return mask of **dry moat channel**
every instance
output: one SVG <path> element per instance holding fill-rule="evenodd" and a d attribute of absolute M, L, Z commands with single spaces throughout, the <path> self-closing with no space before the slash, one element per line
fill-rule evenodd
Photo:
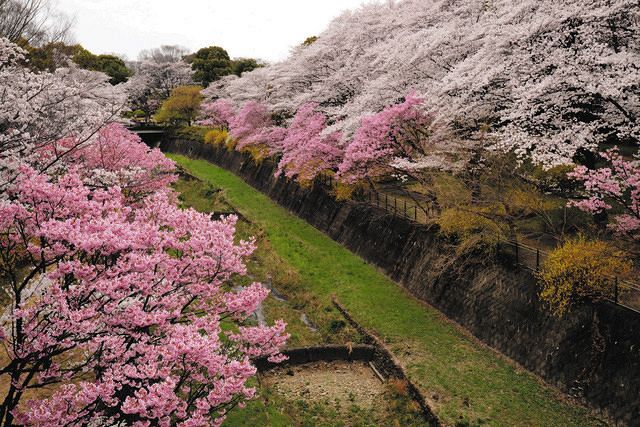
<path fill-rule="evenodd" d="M 260 375 L 261 386 L 269 391 L 277 399 L 282 399 L 287 412 L 295 419 L 302 419 L 310 425 L 342 426 L 387 425 L 425 425 L 419 405 L 408 397 L 405 383 L 393 379 L 385 381 L 374 371 L 369 362 L 336 360 L 311 362 L 292 366 L 281 366 L 268 370 Z"/>

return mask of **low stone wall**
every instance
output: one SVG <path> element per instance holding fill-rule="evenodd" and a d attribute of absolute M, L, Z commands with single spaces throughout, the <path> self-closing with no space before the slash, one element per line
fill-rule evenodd
<path fill-rule="evenodd" d="M 372 355 L 372 363 L 381 374 L 386 378 L 395 378 L 406 382 L 409 395 L 414 400 L 420 405 L 423 415 L 429 424 L 433 426 L 440 426 L 439 420 L 427 402 L 426 398 L 405 373 L 404 368 L 387 347 L 378 337 L 371 333 L 357 322 L 346 309 L 334 298 L 333 303 L 349 323 L 353 327 L 365 338 L 366 342 L 373 344 L 374 352 Z"/>
<path fill-rule="evenodd" d="M 400 364 L 381 341 L 358 323 L 353 318 L 340 303 L 334 300 L 334 304 L 347 320 L 364 338 L 367 344 L 345 345 L 334 345 L 312 346 L 286 349 L 281 352 L 289 358 L 282 363 L 272 363 L 265 357 L 255 359 L 254 363 L 260 373 L 279 367 L 293 366 L 322 361 L 329 362 L 340 360 L 345 361 L 354 361 L 369 362 L 384 380 L 392 378 L 401 380 L 406 382 L 409 395 L 420 406 L 422 414 L 427 424 L 433 427 L 438 427 L 440 423 L 437 417 L 429 406 L 425 398 L 418 388 L 410 381 Z"/>
<path fill-rule="evenodd" d="M 266 357 L 259 358 L 254 360 L 255 366 L 261 373 L 277 367 L 292 366 L 322 361 L 330 362 L 339 360 L 346 361 L 355 361 L 370 362 L 374 360 L 375 346 L 364 344 L 358 344 L 353 346 L 343 345 L 330 345 L 302 347 L 285 349 L 281 353 L 289 358 L 281 363 L 270 363 Z"/>
<path fill-rule="evenodd" d="M 536 281 L 528 272 L 495 263 L 487 265 L 467 263 L 460 265 L 449 262 L 453 258 L 450 247 L 433 229 L 387 213 L 370 205 L 337 201 L 322 188 L 301 189 L 295 182 L 274 176 L 276 166 L 268 160 L 256 165 L 247 155 L 191 141 L 167 140 L 160 146 L 164 150 L 207 160 L 236 174 L 252 186 L 366 260 L 376 265 L 417 297 L 426 301 L 463 326 L 481 340 L 568 393 L 583 400 L 609 417 L 623 424 L 634 425 L 640 418 L 640 317 L 634 312 L 609 303 L 577 309 L 561 320 L 551 316 L 538 298 Z M 604 349 L 595 352 L 592 344 L 593 337 L 601 333 Z"/>

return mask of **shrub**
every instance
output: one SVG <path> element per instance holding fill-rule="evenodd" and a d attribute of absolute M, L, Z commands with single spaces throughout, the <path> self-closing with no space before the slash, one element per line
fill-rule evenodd
<path fill-rule="evenodd" d="M 206 135 L 209 130 L 208 128 L 195 126 L 186 126 L 178 129 L 177 134 L 178 137 L 186 139 L 193 141 L 204 142 Z"/>
<path fill-rule="evenodd" d="M 352 196 L 355 191 L 357 186 L 354 184 L 348 184 L 338 180 L 335 189 L 335 195 L 337 200 L 349 200 Z"/>
<path fill-rule="evenodd" d="M 207 132 L 204 137 L 204 142 L 216 146 L 221 146 L 225 144 L 229 135 L 227 130 L 221 129 L 214 129 Z"/>
<path fill-rule="evenodd" d="M 590 241 L 581 236 L 568 241 L 562 246 L 551 252 L 545 261 L 538 275 L 541 285 L 540 298 L 548 304 L 553 314 L 559 316 L 563 315 L 574 306 L 582 303 L 595 302 L 613 298 L 614 294 L 614 277 L 627 278 L 632 272 L 632 263 L 623 252 L 607 242 L 596 240 Z"/>
<path fill-rule="evenodd" d="M 201 94 L 202 87 L 198 86 L 179 86 L 172 91 L 170 97 L 163 103 L 161 108 L 155 116 L 155 120 L 159 123 L 166 123 L 172 125 L 180 123 L 186 123 L 189 127 L 196 118 L 199 113 L 201 102 L 203 98 Z"/>
<path fill-rule="evenodd" d="M 230 134 L 226 141 L 225 140 L 224 146 L 227 147 L 227 150 L 232 151 L 236 149 L 236 145 L 238 145 L 238 140 L 233 137 Z"/>
<path fill-rule="evenodd" d="M 261 163 L 263 160 L 269 156 L 269 148 L 264 145 L 250 145 L 245 147 L 242 151 L 250 154 L 254 162 L 257 164 Z"/>
<path fill-rule="evenodd" d="M 365 194 L 372 189 L 366 181 L 359 181 L 352 183 L 346 183 L 340 180 L 336 179 L 335 173 L 328 171 L 328 174 L 333 177 L 333 182 L 335 185 L 333 188 L 334 193 L 337 200 L 347 200 L 352 199 L 355 195 L 360 194 Z"/>
<path fill-rule="evenodd" d="M 500 239 L 504 234 L 496 222 L 482 216 L 481 210 L 475 211 L 471 211 L 455 208 L 450 208 L 443 211 L 437 221 L 443 234 L 458 240 L 459 244 L 456 249 L 457 253 L 460 254 L 478 248 L 482 248 L 493 251 Z"/>

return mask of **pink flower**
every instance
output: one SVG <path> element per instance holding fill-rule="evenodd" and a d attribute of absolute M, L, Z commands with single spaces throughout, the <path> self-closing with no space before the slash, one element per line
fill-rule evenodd
<path fill-rule="evenodd" d="M 595 170 L 591 170 L 583 166 L 577 166 L 568 176 L 583 183 L 587 197 L 586 199 L 568 202 L 570 206 L 574 206 L 586 212 L 595 213 L 611 210 L 621 213 L 615 214 L 610 226 L 613 231 L 619 235 L 631 237 L 636 240 L 640 239 L 640 159 L 626 160 L 619 153 L 616 147 L 602 154 L 603 158 L 610 164 Z"/>

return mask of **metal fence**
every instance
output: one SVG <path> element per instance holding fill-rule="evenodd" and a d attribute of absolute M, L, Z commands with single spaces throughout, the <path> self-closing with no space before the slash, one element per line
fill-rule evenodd
<path fill-rule="evenodd" d="M 511 263 L 516 266 L 523 267 L 533 272 L 538 272 L 541 266 L 548 257 L 548 252 L 516 241 L 500 241 L 497 246 L 497 252 L 499 257 L 503 260 Z M 625 307 L 636 312 L 640 313 L 640 284 L 625 280 L 621 280 L 616 277 L 611 277 L 611 293 L 607 299 L 611 302 Z"/>
<path fill-rule="evenodd" d="M 409 198 L 404 198 L 381 192 L 376 191 L 372 189 L 358 189 L 351 195 L 351 199 L 358 202 L 364 202 L 382 209 L 391 214 L 401 217 L 406 218 L 418 223 L 425 224 L 440 214 L 439 209 L 434 205 L 427 202 L 423 204 L 419 204 Z M 320 173 L 316 180 L 316 184 L 330 190 L 335 191 L 337 187 L 337 183 L 331 174 Z"/>
<path fill-rule="evenodd" d="M 355 201 L 367 203 L 382 209 L 393 215 L 405 218 L 421 224 L 425 224 L 437 217 L 441 213 L 437 207 L 430 205 L 421 206 L 412 201 L 372 190 L 356 190 L 352 196 Z M 498 257 L 503 261 L 518 267 L 523 267 L 534 273 L 538 271 L 548 256 L 546 251 L 515 241 L 500 241 L 497 246 Z M 633 311 L 640 313 L 640 284 L 621 280 L 614 277 L 612 281 L 612 294 L 608 300 Z M 319 174 L 315 183 L 329 190 L 336 191 L 337 183 L 331 174 Z"/>

